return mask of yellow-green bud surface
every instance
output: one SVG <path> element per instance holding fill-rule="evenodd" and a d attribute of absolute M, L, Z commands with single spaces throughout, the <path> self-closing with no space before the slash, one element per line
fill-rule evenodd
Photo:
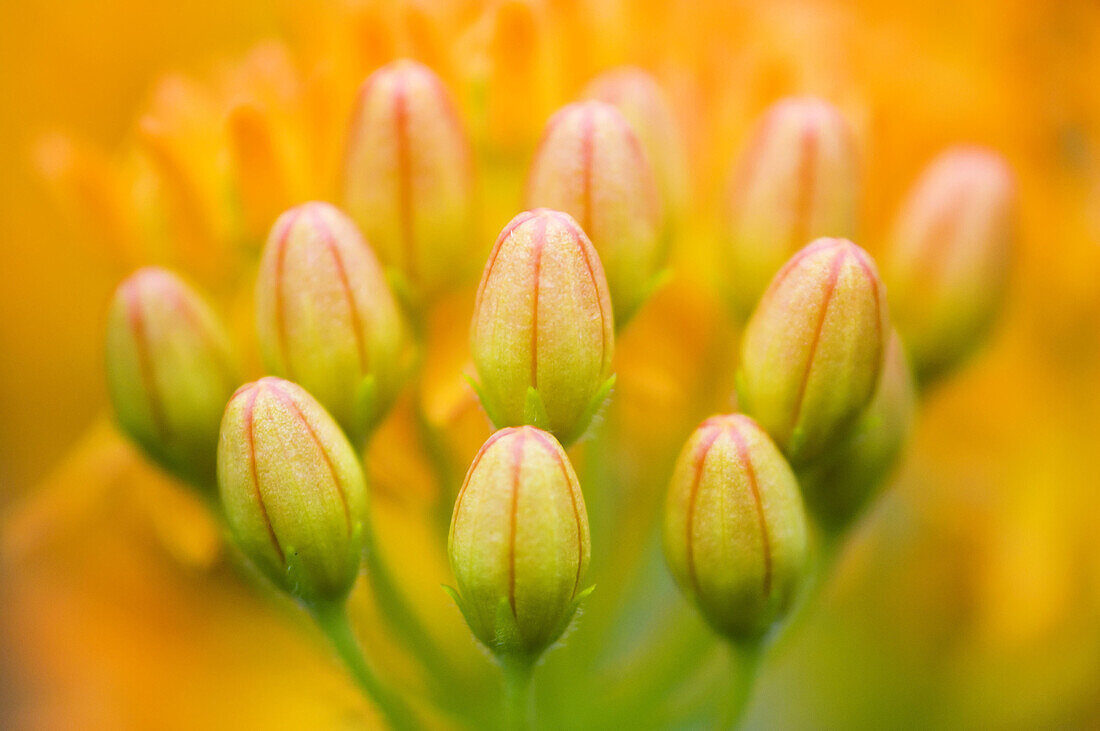
<path fill-rule="evenodd" d="M 774 443 L 756 423 L 744 415 L 714 416 L 698 427 L 681 451 L 669 486 L 663 526 L 663 542 L 667 562 L 679 587 L 696 605 L 710 625 L 722 635 L 736 640 L 751 640 L 764 634 L 788 609 L 804 577 L 807 539 L 805 516 L 796 478 Z"/>
<path fill-rule="evenodd" d="M 321 405 L 300 386 L 273 376 L 240 387 L 225 409 L 218 448 L 218 486 L 228 523 L 241 550 L 274 584 L 312 607 L 343 601 L 358 575 L 367 521 L 368 495 L 361 465 L 345 434 Z"/>
<path fill-rule="evenodd" d="M 741 409 L 765 428 L 796 468 L 800 468 L 846 436 L 847 432 L 871 399 L 881 370 L 886 340 L 889 331 L 885 293 L 872 259 L 860 248 L 846 239 L 820 239 L 796 254 L 777 274 L 747 324 L 742 344 L 738 389 Z"/>
<path fill-rule="evenodd" d="M 437 75 L 423 64 L 408 60 L 397 60 L 375 71 L 362 85 L 355 102 L 348 133 L 342 172 L 343 204 L 387 265 L 398 269 L 418 295 L 430 296 L 462 280 L 462 274 L 474 272 L 469 265 L 474 224 L 472 148 L 450 95 Z"/>
<path fill-rule="evenodd" d="M 479 392 L 487 412 L 497 427 L 534 424 L 551 432 L 566 445 L 582 433 L 607 394 L 614 346 L 614 324 L 611 302 L 600 259 L 590 241 L 572 217 L 560 212 L 541 209 L 518 214 L 503 230 L 490 255 L 479 288 L 471 331 L 471 352 L 480 380 Z"/>
<path fill-rule="evenodd" d="M 846 527 L 872 499 L 882 486 L 904 450 L 914 421 L 916 406 L 915 386 L 903 346 L 896 332 L 890 338 L 880 379 L 872 401 L 859 418 L 850 436 L 826 454 L 810 469 L 798 475 L 808 511 L 827 529 L 836 530 Z"/>
<path fill-rule="evenodd" d="M 612 105 L 597 100 L 571 104 L 558 111 L 548 122 L 528 178 L 526 201 L 529 208 L 546 207 L 567 212 L 575 217 L 594 244 L 604 265 L 617 320 L 620 324 L 630 317 L 652 292 L 667 256 L 662 205 L 653 168 L 636 134 L 621 113 Z"/>
<path fill-rule="evenodd" d="M 400 310 L 372 251 L 350 219 L 328 203 L 309 202 L 287 211 L 276 221 L 262 255 L 257 285 L 257 330 L 264 362 L 270 372 L 301 384 L 332 414 L 356 444 L 360 442 L 393 400 L 401 384 L 405 363 L 406 334 Z"/>
<path fill-rule="evenodd" d="M 449 555 L 458 590 L 456 598 L 474 635 L 497 655 L 520 660 L 533 660 L 562 634 L 585 593 L 581 583 L 590 558 L 590 534 L 584 500 L 575 473 L 559 443 L 550 434 L 531 426 L 502 429 L 489 438 L 473 461 L 457 499 L 453 513 L 448 544 Z"/>
<path fill-rule="evenodd" d="M 218 429 L 225 403 L 242 380 L 230 340 L 218 316 L 197 292 L 170 271 L 151 267 L 135 272 L 117 288 L 109 308 L 106 342 L 106 370 L 109 393 L 118 423 L 125 432 L 165 469 L 213 493 Z"/>

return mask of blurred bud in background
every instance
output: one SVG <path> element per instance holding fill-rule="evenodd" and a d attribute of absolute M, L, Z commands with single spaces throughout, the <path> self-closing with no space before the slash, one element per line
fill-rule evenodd
<path fill-rule="evenodd" d="M 738 389 L 742 409 L 758 421 L 775 440 L 797 470 L 840 441 L 869 402 L 879 379 L 888 332 L 888 318 L 884 289 L 872 259 L 859 247 L 846 239 L 819 239 L 794 256 L 776 275 L 747 324 L 742 344 Z"/>
<path fill-rule="evenodd" d="M 215 465 L 218 427 L 225 404 L 241 380 L 237 361 L 228 335 L 220 319 L 199 294 L 176 275 L 164 269 L 150 267 L 135 272 L 117 288 L 109 309 L 106 342 L 107 377 L 110 396 L 118 424 L 146 453 L 167 470 L 212 494 L 215 484 Z"/>
<path fill-rule="evenodd" d="M 475 636 L 498 656 L 533 661 L 564 632 L 584 594 L 580 586 L 590 558 L 590 535 L 584 499 L 575 473 L 559 443 L 548 433 L 530 426 L 504 429 L 491 436 L 474 459 L 455 504 L 448 543 L 450 561 L 459 591 L 454 596 Z"/>
<path fill-rule="evenodd" d="M 238 546 L 260 571 L 277 586 L 312 607 L 342 602 L 358 576 L 367 521 L 368 497 L 364 475 L 356 453 L 333 418 L 303 388 L 279 378 L 267 377 L 238 389 L 224 412 L 217 455 L 218 484 L 226 516 Z"/>
<path fill-rule="evenodd" d="M 359 443 L 384 414 L 399 390 L 406 366 L 406 333 L 399 308 L 371 249 L 348 217 L 327 203 L 310 202 L 287 211 L 275 222 L 262 256 L 257 285 L 257 329 L 265 366 L 273 373 L 295 380 L 312 393 L 342 426 L 355 443 Z"/>
<path fill-rule="evenodd" d="M 566 445 L 581 435 L 608 393 L 615 336 L 611 301 L 599 256 L 578 223 L 566 213 L 541 209 L 518 214 L 502 231 L 487 262 L 476 301 L 471 332 L 471 352 L 481 381 L 479 389 L 484 407 L 496 427 L 533 424 L 552 432 Z"/>
<path fill-rule="evenodd" d="M 386 264 L 399 270 L 416 297 L 430 297 L 462 280 L 464 275 L 473 271 L 470 264 L 474 243 L 473 171 L 470 144 L 451 96 L 434 72 L 415 61 L 403 60 L 390 63 L 372 74 L 360 88 L 348 130 L 342 179 L 344 205 Z"/>
<path fill-rule="evenodd" d="M 633 67 L 621 67 L 603 73 L 588 84 L 582 94 L 583 98 L 599 100 L 614 105 L 629 123 L 640 141 L 652 165 L 668 218 L 672 223 L 683 213 L 687 200 L 689 185 L 683 136 L 669 101 L 659 83 L 646 71 Z"/>
<path fill-rule="evenodd" d="M 899 214 L 884 267 L 894 319 L 910 354 L 918 381 L 925 383 L 946 374 L 983 342 L 1001 306 L 1007 283 L 1016 215 L 1016 188 L 1012 170 L 998 154 L 979 148 L 959 147 L 945 151 L 929 165 L 910 192 Z"/>
<path fill-rule="evenodd" d="M 529 208 L 546 207 L 564 211 L 575 217 L 595 245 L 605 269 L 618 326 L 624 324 L 651 294 L 667 255 L 663 212 L 653 169 L 640 141 L 622 114 L 612 105 L 597 100 L 571 104 L 558 111 L 548 122 L 530 171 L 527 183 L 527 204 Z"/>
<path fill-rule="evenodd" d="M 903 344 L 895 331 L 889 339 L 881 375 L 872 400 L 857 422 L 851 434 L 842 444 L 826 453 L 810 469 L 800 473 L 799 480 L 808 511 L 828 530 L 837 531 L 849 525 L 884 485 L 903 452 L 914 423 L 916 411 L 915 387 Z"/>
<path fill-rule="evenodd" d="M 693 433 L 679 455 L 669 487 L 664 520 L 664 548 L 669 567 L 680 588 L 697 606 L 716 632 L 735 640 L 750 640 L 763 635 L 788 609 L 805 574 L 807 536 L 805 518 L 798 483 L 788 464 L 767 434 L 751 419 L 742 415 L 710 417 Z"/>
<path fill-rule="evenodd" d="M 773 276 L 788 258 L 812 240 L 824 237 L 854 237 L 858 184 L 857 158 L 851 128 L 838 110 L 825 101 L 810 97 L 790 97 L 774 104 L 759 123 L 737 163 L 724 212 L 727 266 L 724 271 L 726 292 L 736 312 L 743 317 L 749 313 Z"/>

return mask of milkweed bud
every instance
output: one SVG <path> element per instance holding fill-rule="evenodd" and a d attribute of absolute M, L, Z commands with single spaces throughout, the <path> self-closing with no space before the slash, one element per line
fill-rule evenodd
<path fill-rule="evenodd" d="M 778 272 L 750 319 L 743 338 L 738 386 L 741 408 L 765 428 L 796 468 L 800 468 L 842 438 L 871 399 L 881 369 L 888 328 L 885 294 L 873 261 L 861 248 L 844 239 L 821 239 L 804 248 Z"/>
<path fill-rule="evenodd" d="M 953 148 L 941 154 L 922 174 L 903 206 L 895 228 L 884 271 L 889 286 L 893 314 L 899 331 L 909 351 L 919 381 L 929 381 L 954 367 L 982 341 L 998 313 L 1006 287 L 1015 219 L 1015 182 L 1010 168 L 999 155 L 979 148 Z"/>
<path fill-rule="evenodd" d="M 682 591 L 692 599 L 711 626 L 723 636 L 745 640 L 760 636 L 787 611 L 804 575 L 807 538 L 805 518 L 797 482 L 785 459 L 765 432 L 749 418 L 742 415 L 715 416 L 699 425 L 681 452 L 674 469 L 667 498 L 663 530 L 664 551 L 671 571 Z"/>
<path fill-rule="evenodd" d="M 807 471 L 798 476 L 808 511 L 827 529 L 838 530 L 849 524 L 872 499 L 895 466 L 907 442 L 915 416 L 916 397 L 914 384 L 903 346 L 895 331 L 890 337 L 880 378 L 872 400 L 857 422 L 850 436 L 836 448 L 827 453 Z"/>
<path fill-rule="evenodd" d="M 726 208 L 727 244 L 727 289 L 734 308 L 743 315 L 750 312 L 771 279 L 786 260 L 807 243 L 822 236 L 851 237 L 854 233 L 857 192 L 857 164 L 852 132 L 847 122 L 833 106 L 815 97 L 783 99 L 772 106 L 761 120 L 736 166 Z"/>
<path fill-rule="evenodd" d="M 241 380 L 228 334 L 218 316 L 197 292 L 169 271 L 151 267 L 139 270 L 118 286 L 109 309 L 106 342 L 106 371 L 110 396 L 119 425 L 151 457 L 169 471 L 212 493 L 214 488 L 218 426 L 227 400 Z"/>
<path fill-rule="evenodd" d="M 403 376 L 406 339 L 400 312 L 375 257 L 350 219 L 328 203 L 310 202 L 287 211 L 276 221 L 262 255 L 257 286 L 257 327 L 264 363 L 271 372 L 294 380 L 312 393 L 344 428 L 355 443 L 359 443 L 386 410 L 397 393 Z"/>
<path fill-rule="evenodd" d="M 573 468 L 559 443 L 547 432 L 528 426 L 499 430 L 487 440 L 472 463 L 455 503 L 448 543 L 449 559 L 459 589 L 454 596 L 475 636 L 498 656 L 532 661 L 564 632 L 584 594 L 581 583 L 590 558 L 590 535 L 584 499 Z"/>
<path fill-rule="evenodd" d="M 363 83 L 356 100 L 348 134 L 342 175 L 343 197 L 346 208 L 387 265 L 397 268 L 418 295 L 429 297 L 460 280 L 468 272 L 473 232 L 472 155 L 469 140 L 460 122 L 453 101 L 438 77 L 428 68 L 414 61 L 399 60 L 380 68 Z"/>
<path fill-rule="evenodd" d="M 478 391 L 489 417 L 498 427 L 533 424 L 552 432 L 566 445 L 581 435 L 608 394 L 614 342 L 613 316 L 601 262 L 590 241 L 572 217 L 560 212 L 541 209 L 518 214 L 502 231 L 487 262 L 478 292 L 471 331 L 472 357 L 481 381 Z"/>
<path fill-rule="evenodd" d="M 614 105 L 628 122 L 640 141 L 652 165 L 663 202 L 670 216 L 675 216 L 684 210 L 689 186 L 683 138 L 669 102 L 661 87 L 651 75 L 639 68 L 622 67 L 602 73 L 587 86 L 582 96 Z"/>
<path fill-rule="evenodd" d="M 235 539 L 243 552 L 270 581 L 311 607 L 343 601 L 358 575 L 368 503 L 365 479 L 355 451 L 333 418 L 301 387 L 279 378 L 267 377 L 239 388 L 228 404 L 222 421 L 217 456 L 218 485 L 226 516 Z"/>
<path fill-rule="evenodd" d="M 603 102 L 589 101 L 567 105 L 549 120 L 531 169 L 527 185 L 528 208 L 544 206 L 572 214 L 591 238 L 603 262 L 618 324 L 625 322 L 648 297 L 666 258 L 663 215 L 652 167 L 634 131 L 616 108 Z"/>

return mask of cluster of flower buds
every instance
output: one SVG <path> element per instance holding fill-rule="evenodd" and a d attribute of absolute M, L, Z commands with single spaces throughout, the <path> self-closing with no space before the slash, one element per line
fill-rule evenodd
<path fill-rule="evenodd" d="M 852 132 L 838 110 L 818 99 L 790 97 L 767 111 L 738 166 L 726 207 L 723 254 L 728 298 L 745 323 L 737 375 L 739 413 L 708 418 L 687 439 L 670 479 L 662 527 L 664 552 L 675 581 L 717 633 L 734 642 L 756 643 L 787 613 L 806 576 L 807 513 L 827 532 L 844 530 L 880 488 L 903 450 L 913 422 L 917 382 L 936 378 L 964 358 L 988 329 L 1004 291 L 1012 228 L 1015 184 L 1004 161 L 976 148 L 948 150 L 921 177 L 898 218 L 886 268 L 895 323 L 888 314 L 886 289 L 869 254 L 846 238 L 854 230 L 857 168 Z M 368 543 L 368 489 L 359 450 L 392 405 L 413 365 L 414 342 L 400 304 L 418 306 L 459 283 L 476 247 L 472 152 L 454 104 L 437 75 L 417 62 L 397 61 L 375 71 L 359 89 L 347 136 L 341 183 L 344 212 L 328 203 L 306 201 L 276 219 L 258 264 L 255 323 L 266 377 L 244 385 L 230 338 L 212 308 L 179 277 L 159 269 L 141 269 L 119 287 L 110 308 L 107 334 L 108 382 L 118 422 L 126 433 L 167 470 L 220 497 L 226 521 L 240 549 L 266 578 L 323 618 L 344 605 Z M 684 212 L 688 185 L 674 114 L 654 79 L 637 69 L 616 69 L 598 78 L 549 120 L 527 178 L 526 210 L 505 225 L 485 263 L 471 322 L 470 347 L 481 405 L 497 430 L 474 457 L 454 504 L 447 549 L 457 588 L 450 592 L 476 638 L 508 666 L 527 668 L 566 631 L 582 599 L 591 546 L 584 496 L 564 448 L 582 437 L 610 395 L 616 331 L 641 307 L 661 278 L 674 218 Z"/>
<path fill-rule="evenodd" d="M 821 237 L 851 237 L 854 233 L 857 190 L 857 164 L 852 132 L 841 114 L 824 100 L 808 98 L 787 98 L 774 104 L 764 115 L 736 167 L 725 211 L 726 245 L 723 249 L 727 295 L 735 311 L 742 317 L 751 311 L 771 278 L 791 255 L 811 240 Z"/>
<path fill-rule="evenodd" d="M 1015 215 L 1015 183 L 1009 166 L 997 154 L 976 148 L 953 148 L 941 154 L 920 177 L 901 210 L 884 267 L 895 320 L 911 356 L 919 382 L 927 382 L 949 371 L 980 344 L 998 313 L 1006 286 Z"/>
<path fill-rule="evenodd" d="M 450 561 L 459 590 L 451 593 L 476 637 L 495 654 L 507 661 L 530 664 L 564 632 L 586 593 L 581 585 L 590 557 L 590 535 L 584 499 L 576 476 L 562 447 L 551 434 L 531 426 L 501 429 L 489 438 L 474 459 L 455 503 L 448 542 Z"/>
<path fill-rule="evenodd" d="M 574 216 L 594 243 L 606 272 L 617 323 L 621 325 L 631 317 L 653 291 L 668 254 L 662 206 L 652 165 L 635 132 L 616 107 L 598 100 L 571 104 L 558 111 L 548 122 L 529 174 L 526 200 L 529 208 L 544 207 L 564 211 Z"/>
<path fill-rule="evenodd" d="M 366 531 L 368 495 L 359 457 L 336 422 L 308 392 L 293 383 L 273 376 L 242 386 L 230 400 L 222 420 L 217 455 L 218 484 L 227 519 L 239 548 L 271 582 L 311 607 L 342 603 L 358 575 Z"/>
<path fill-rule="evenodd" d="M 215 461 L 218 427 L 227 400 L 241 380 L 231 341 L 217 314 L 195 290 L 169 271 L 156 268 L 142 268 L 118 286 L 109 309 L 106 346 L 108 388 L 119 425 L 144 451 L 164 468 L 212 495 L 215 483 Z"/>

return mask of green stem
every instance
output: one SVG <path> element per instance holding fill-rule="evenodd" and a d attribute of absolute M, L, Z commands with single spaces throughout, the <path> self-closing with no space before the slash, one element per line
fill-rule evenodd
<path fill-rule="evenodd" d="M 739 728 L 749 704 L 765 648 L 763 641 L 752 641 L 738 644 L 732 641 L 728 644 L 731 670 L 731 683 L 719 727 L 725 731 Z"/>
<path fill-rule="evenodd" d="M 345 604 L 340 603 L 312 608 L 312 613 L 319 627 L 329 640 L 358 685 L 368 699 L 375 704 L 387 719 L 391 727 L 398 729 L 417 729 L 418 725 L 408 707 L 394 694 L 384 687 L 367 665 L 360 646 L 348 619 Z"/>
<path fill-rule="evenodd" d="M 505 728 L 509 731 L 526 731 L 534 727 L 534 700 L 532 691 L 533 663 L 524 659 L 502 659 L 501 664 L 504 683 L 504 712 Z"/>

